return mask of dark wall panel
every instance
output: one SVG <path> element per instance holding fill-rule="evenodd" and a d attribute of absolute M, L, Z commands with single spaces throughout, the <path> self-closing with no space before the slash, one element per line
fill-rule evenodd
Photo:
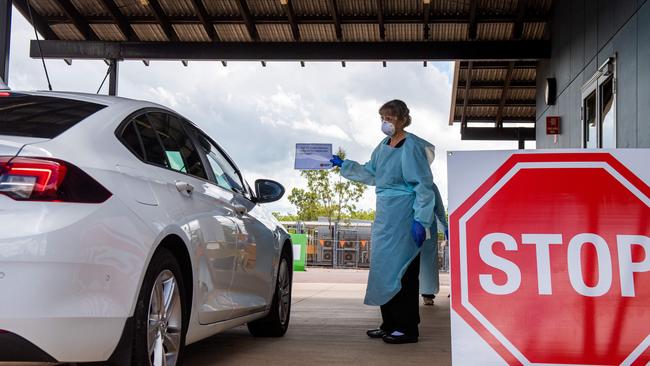
<path fill-rule="evenodd" d="M 598 45 L 598 10 L 596 1 L 592 0 L 584 0 L 584 12 L 585 32 L 584 30 L 585 38 L 584 44 L 585 50 L 585 64 L 591 61 L 597 55 Z"/>
<path fill-rule="evenodd" d="M 616 29 L 620 29 L 634 14 L 638 8 L 637 0 L 618 0 L 614 1 L 609 1 L 616 4 L 616 6 L 614 9 L 614 22 Z"/>
<path fill-rule="evenodd" d="M 557 1 L 555 7 L 555 16 L 553 20 L 552 45 L 551 56 L 552 73 L 547 77 L 556 77 L 558 92 L 564 90 L 569 84 L 571 79 L 571 5 L 572 1 Z"/>
<path fill-rule="evenodd" d="M 540 62 L 538 67 L 537 126 L 537 148 L 570 147 L 578 148 L 582 146 L 581 95 L 582 87 L 596 72 L 598 67 L 604 63 L 608 57 L 617 55 L 617 143 L 620 148 L 637 147 L 650 147 L 650 0 L 567 0 L 556 2 L 552 30 L 552 59 Z M 562 134 L 557 145 L 553 144 L 553 138 L 545 136 L 545 119 L 546 115 L 559 115 L 562 119 Z M 547 77 L 555 77 L 558 82 L 558 96 L 556 106 L 546 107 L 544 100 L 544 82 Z M 643 7 L 635 14 L 640 3 Z"/>
<path fill-rule="evenodd" d="M 569 110 L 566 120 L 562 122 L 562 131 L 566 131 L 569 141 L 568 147 L 580 147 L 582 144 L 581 109 L 580 111 L 581 99 L 582 73 L 571 85 L 567 99 L 568 100 Z"/>
<path fill-rule="evenodd" d="M 587 2 L 587 6 L 597 6 L 597 18 L 598 22 L 597 26 L 598 36 L 598 48 L 601 49 L 613 36 L 617 28 L 615 22 L 615 10 L 618 5 L 618 1 L 606 0 L 599 0 L 595 1 Z"/>
<path fill-rule="evenodd" d="M 583 69 L 585 62 L 585 0 L 570 0 L 571 6 L 571 20 L 570 25 L 571 29 L 570 36 L 571 62 L 570 71 L 571 79 L 574 79 Z"/>
<path fill-rule="evenodd" d="M 621 148 L 631 148 L 636 147 L 637 122 L 637 19 L 636 17 L 627 23 L 603 49 L 599 54 L 598 60 L 598 64 L 601 65 L 606 61 L 608 57 L 616 55 L 617 65 L 616 105 L 617 141 L 617 146 Z"/>
<path fill-rule="evenodd" d="M 646 1 L 638 14 L 638 34 L 637 39 L 638 53 L 637 102 L 638 108 L 637 115 L 637 147 L 642 148 L 650 148 L 650 2 Z"/>

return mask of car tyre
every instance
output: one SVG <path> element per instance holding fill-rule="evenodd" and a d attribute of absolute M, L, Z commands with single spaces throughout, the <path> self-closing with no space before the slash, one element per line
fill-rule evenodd
<path fill-rule="evenodd" d="M 256 337 L 282 337 L 286 333 L 289 324 L 291 307 L 292 274 L 292 267 L 290 264 L 290 255 L 286 246 L 282 253 L 279 264 L 275 290 L 270 311 L 264 318 L 251 322 L 247 324 L 250 333 Z"/>
<path fill-rule="evenodd" d="M 185 305 L 186 295 L 181 268 L 177 260 L 171 252 L 164 248 L 159 248 L 153 256 L 144 278 L 136 306 L 134 317 L 134 324 L 133 365 L 140 366 L 181 366 L 182 362 L 189 311 Z"/>

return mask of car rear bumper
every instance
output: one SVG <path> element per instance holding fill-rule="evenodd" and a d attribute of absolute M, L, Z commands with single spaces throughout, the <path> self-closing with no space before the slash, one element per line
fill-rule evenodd
<path fill-rule="evenodd" d="M 32 343 L 21 337 L 15 334 L 0 331 L 0 362 L 34 362 L 53 363 L 57 361 L 54 358 Z"/>
<path fill-rule="evenodd" d="M 39 363 L 79 362 L 86 363 L 92 363 L 99 362 L 103 365 L 124 365 L 129 364 L 131 357 L 131 345 L 133 341 L 133 318 L 121 319 L 103 319 L 70 318 L 66 319 L 34 319 L 10 320 L 0 319 L 0 327 L 16 328 L 17 332 L 6 332 L 0 328 L 0 364 L 5 362 L 12 363 L 20 362 Z"/>
<path fill-rule="evenodd" d="M 147 256 L 154 239 L 124 207 L 120 201 L 113 198 L 101 205 L 41 204 L 26 202 L 16 204 L 0 195 L 0 329 L 7 334 L 23 339 L 41 352 L 34 352 L 37 363 L 43 354 L 60 362 L 87 362 L 104 361 L 111 357 L 123 333 L 126 321 L 132 314 Z M 0 361 L 11 361 L 8 357 L 18 357 L 0 347 Z"/>

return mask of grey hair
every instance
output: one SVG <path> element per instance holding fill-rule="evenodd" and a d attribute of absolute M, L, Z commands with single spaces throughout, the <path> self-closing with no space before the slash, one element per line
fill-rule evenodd
<path fill-rule="evenodd" d="M 379 112 L 380 113 L 384 112 L 395 116 L 399 119 L 405 121 L 405 127 L 410 125 L 412 120 L 410 114 L 409 108 L 407 107 L 406 103 L 401 100 L 395 99 L 384 104 L 380 107 Z"/>

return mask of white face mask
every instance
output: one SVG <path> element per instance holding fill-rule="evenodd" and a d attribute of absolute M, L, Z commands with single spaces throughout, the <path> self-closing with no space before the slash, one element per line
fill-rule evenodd
<path fill-rule="evenodd" d="M 382 124 L 381 129 L 383 133 L 390 137 L 392 137 L 395 133 L 395 125 L 392 123 L 385 120 L 382 120 Z"/>

